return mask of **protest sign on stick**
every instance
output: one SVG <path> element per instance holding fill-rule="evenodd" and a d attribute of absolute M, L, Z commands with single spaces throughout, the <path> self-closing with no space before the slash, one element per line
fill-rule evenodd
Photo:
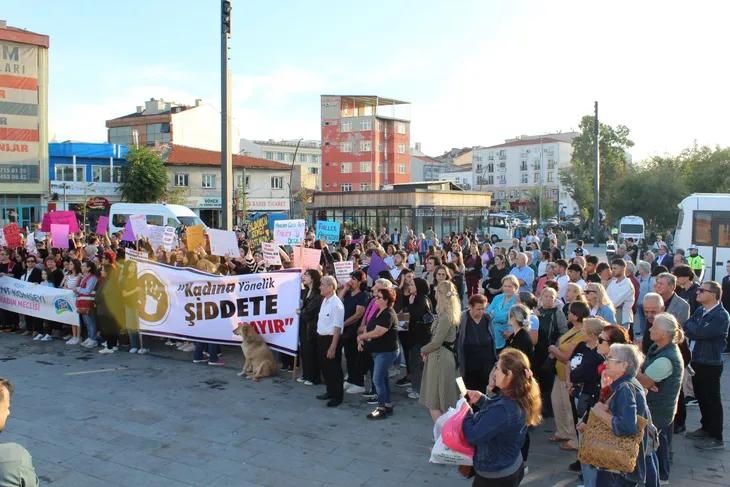
<path fill-rule="evenodd" d="M 301 248 L 301 252 L 294 252 L 293 257 L 294 267 L 299 267 L 303 272 L 310 269 L 318 270 L 322 251 L 318 249 L 305 248 Z"/>
<path fill-rule="evenodd" d="M 190 251 L 195 251 L 201 246 L 205 246 L 204 230 L 202 225 L 194 225 L 186 228 L 187 242 L 187 249 Z"/>
<path fill-rule="evenodd" d="M 260 246 L 262 242 L 269 241 L 271 240 L 271 233 L 269 227 L 269 222 L 268 215 L 264 215 L 248 223 L 247 234 L 252 246 L 252 250 Z"/>
<path fill-rule="evenodd" d="M 348 260 L 349 261 L 334 262 L 335 273 L 337 281 L 341 284 L 346 282 L 353 271 L 353 262 Z"/>
<path fill-rule="evenodd" d="M 50 230 L 53 247 L 61 249 L 68 249 L 69 237 L 69 225 L 65 224 L 50 224 Z"/>
<path fill-rule="evenodd" d="M 325 237 L 328 243 L 334 243 L 339 241 L 340 231 L 340 222 L 324 221 L 316 221 L 316 239 L 320 240 Z"/>
<path fill-rule="evenodd" d="M 100 216 L 97 223 L 96 230 L 96 234 L 99 235 L 103 235 L 106 233 L 108 226 L 109 221 L 109 217 L 105 216 Z"/>
<path fill-rule="evenodd" d="M 279 250 L 277 245 L 269 242 L 263 242 L 261 243 L 265 263 L 269 265 L 280 265 L 282 264 L 280 255 Z"/>
<path fill-rule="evenodd" d="M 224 257 L 226 256 L 235 258 L 239 257 L 238 239 L 235 232 L 231 231 L 212 229 L 208 229 L 207 231 L 210 241 L 211 254 Z"/>
<path fill-rule="evenodd" d="M 274 240 L 280 245 L 299 245 L 304 239 L 306 224 L 304 220 L 278 220 L 274 222 Z"/>

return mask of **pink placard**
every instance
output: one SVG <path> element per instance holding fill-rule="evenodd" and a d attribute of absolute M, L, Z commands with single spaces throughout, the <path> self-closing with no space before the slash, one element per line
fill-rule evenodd
<path fill-rule="evenodd" d="M 97 223 L 96 230 L 96 234 L 98 235 L 102 235 L 106 233 L 108 227 L 109 217 L 105 216 L 100 216 Z"/>
<path fill-rule="evenodd" d="M 318 270 L 322 251 L 318 249 L 295 247 L 293 250 L 293 259 L 294 267 L 300 267 L 303 272 L 310 269 Z M 300 263 L 300 250 L 303 250 L 303 256 Z"/>
<path fill-rule="evenodd" d="M 41 231 L 47 232 L 51 230 L 49 225 L 56 224 L 66 224 L 69 228 L 69 233 L 79 233 L 78 221 L 74 211 L 55 211 L 44 214 Z"/>
<path fill-rule="evenodd" d="M 69 237 L 69 224 L 51 224 L 50 229 L 52 240 L 52 246 L 56 248 L 68 249 Z"/>

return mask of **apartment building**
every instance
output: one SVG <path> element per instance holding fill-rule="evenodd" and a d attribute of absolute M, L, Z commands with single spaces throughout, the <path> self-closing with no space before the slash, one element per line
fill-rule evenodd
<path fill-rule="evenodd" d="M 276 141 L 272 139 L 266 140 L 250 140 L 242 138 L 239 143 L 241 155 L 273 161 L 289 165 L 302 166 L 298 171 L 301 175 L 300 179 L 307 189 L 318 191 L 321 190 L 321 142 L 316 140 L 302 140 L 300 143 L 298 139 Z"/>

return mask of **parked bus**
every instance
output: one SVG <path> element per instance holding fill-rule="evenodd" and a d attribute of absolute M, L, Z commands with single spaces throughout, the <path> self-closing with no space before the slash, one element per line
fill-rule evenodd
<path fill-rule="evenodd" d="M 704 280 L 712 280 L 720 282 L 727 273 L 726 268 L 726 263 L 730 258 L 730 194 L 719 194 L 697 193 L 689 196 L 679 203 L 679 214 L 674 239 L 674 249 L 680 248 L 686 250 L 692 243 L 698 247 L 699 254 L 704 258 L 706 266 L 704 274 Z"/>
<path fill-rule="evenodd" d="M 645 239 L 645 227 L 643 219 L 637 216 L 626 216 L 621 218 L 618 229 L 619 231 L 619 243 L 621 243 L 628 238 L 633 238 L 635 242 Z"/>
<path fill-rule="evenodd" d="M 505 213 L 490 213 L 488 217 L 487 226 L 484 232 L 489 238 L 493 244 L 503 241 L 511 240 L 513 234 L 513 230 L 511 222 L 512 216 Z"/>

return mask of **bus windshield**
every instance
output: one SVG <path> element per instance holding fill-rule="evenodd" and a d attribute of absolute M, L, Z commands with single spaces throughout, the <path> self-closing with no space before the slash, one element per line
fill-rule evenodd
<path fill-rule="evenodd" d="M 622 224 L 620 228 L 620 232 L 626 234 L 640 234 L 644 232 L 644 226 L 639 224 Z"/>

